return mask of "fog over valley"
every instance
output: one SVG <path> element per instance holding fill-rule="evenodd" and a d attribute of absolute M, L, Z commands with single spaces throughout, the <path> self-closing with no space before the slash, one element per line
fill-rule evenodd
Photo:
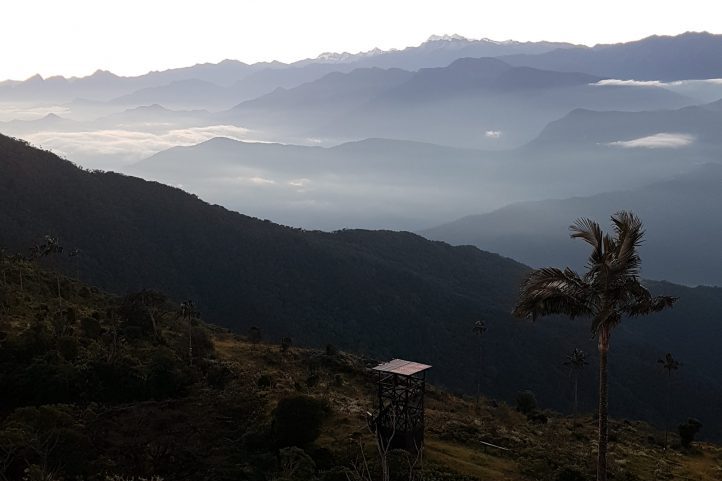
<path fill-rule="evenodd" d="M 722 74 L 712 66 L 722 48 L 722 37 L 705 33 L 689 33 L 673 37 L 653 37 L 623 44 L 588 47 L 565 43 L 472 41 L 460 36 L 433 36 L 419 46 L 393 51 L 376 50 L 358 54 L 329 54 L 288 64 L 278 62 L 247 64 L 230 60 L 124 78 L 103 70 L 84 78 L 40 77 L 0 83 L 0 131 L 53 151 L 86 168 L 118 171 L 172 185 L 239 212 L 304 229 L 379 228 L 431 232 L 438 239 L 471 244 L 540 265 L 561 258 L 523 253 L 487 239 L 489 232 L 465 235 L 439 227 L 462 217 L 490 213 L 514 203 L 599 195 L 606 192 L 644 189 L 720 160 Z M 654 277 L 689 283 L 722 283 L 712 272 L 681 276 L 676 268 L 655 272 Z M 559 219 L 548 228 L 561 232 L 570 219 Z M 701 58 L 692 65 L 686 60 L 691 55 Z M 600 214 L 613 208 L 603 201 Z"/>

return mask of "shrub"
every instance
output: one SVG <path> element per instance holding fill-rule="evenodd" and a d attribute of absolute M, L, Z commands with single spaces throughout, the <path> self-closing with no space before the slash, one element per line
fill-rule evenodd
<path fill-rule="evenodd" d="M 292 339 L 289 337 L 283 337 L 281 340 L 281 351 L 284 353 L 288 351 L 292 344 Z"/>
<path fill-rule="evenodd" d="M 684 448 L 689 448 L 694 439 L 696 435 L 702 427 L 702 423 L 698 420 L 693 418 L 689 418 L 686 423 L 678 425 L 678 431 L 680 436 L 681 444 Z"/>
<path fill-rule="evenodd" d="M 306 380 L 306 386 L 310 389 L 312 389 L 318 385 L 320 380 L 320 375 L 319 377 L 318 373 L 312 372 L 314 373 L 310 373 Z"/>
<path fill-rule="evenodd" d="M 294 446 L 283 448 L 279 451 L 280 480 L 297 481 L 309 481 L 313 479 L 315 474 L 316 468 L 315 461 L 302 449 Z"/>
<path fill-rule="evenodd" d="M 547 424 L 548 420 L 548 419 L 547 415 L 541 412 L 535 410 L 527 414 L 527 420 L 535 423 L 542 424 Z"/>
<path fill-rule="evenodd" d="M 534 394 L 532 391 L 526 390 L 518 393 L 516 397 L 516 407 L 517 411 L 528 415 L 532 413 L 537 407 L 537 402 Z"/>
<path fill-rule="evenodd" d="M 168 349 L 159 349 L 153 355 L 149 363 L 147 370 L 147 378 L 146 383 L 149 396 L 157 400 L 177 397 L 184 393 L 186 387 L 190 382 L 188 377 L 181 367 L 180 363 L 176 358 L 173 352 Z"/>
<path fill-rule="evenodd" d="M 558 471 L 554 479 L 556 481 L 584 481 L 587 479 L 582 473 L 575 469 L 571 468 L 564 468 Z"/>
<path fill-rule="evenodd" d="M 88 317 L 81 319 L 81 330 L 84 336 L 93 339 L 99 339 L 102 333 L 102 328 L 99 320 L 93 317 Z"/>
<path fill-rule="evenodd" d="M 300 395 L 281 399 L 273 413 L 273 429 L 276 440 L 279 446 L 304 446 L 315 441 L 319 435 L 323 422 L 329 414 L 330 409 L 326 402 L 307 396 Z"/>
<path fill-rule="evenodd" d="M 251 343 L 256 344 L 260 342 L 262 338 L 260 329 L 256 326 L 252 326 L 249 330 L 248 339 Z"/>
<path fill-rule="evenodd" d="M 257 387 L 260 389 L 267 389 L 273 386 L 273 379 L 271 375 L 266 373 L 260 375 L 256 382 Z"/>
<path fill-rule="evenodd" d="M 209 386 L 215 389 L 223 389 L 226 385 L 234 376 L 232 369 L 225 363 L 215 362 L 210 362 L 207 369 L 206 376 L 206 380 Z"/>
<path fill-rule="evenodd" d="M 79 352 L 78 343 L 74 336 L 61 336 L 57 341 L 57 347 L 58 351 L 65 360 L 71 361 L 76 359 Z"/>

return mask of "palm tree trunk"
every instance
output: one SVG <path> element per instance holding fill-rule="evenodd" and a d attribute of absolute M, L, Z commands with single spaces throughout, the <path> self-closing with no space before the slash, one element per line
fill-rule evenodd
<path fill-rule="evenodd" d="M 665 420 L 665 450 L 667 450 L 669 445 L 668 443 L 669 423 L 670 412 L 671 400 L 671 368 L 668 372 L 667 392 Z"/>
<path fill-rule="evenodd" d="M 575 370 L 574 377 L 574 396 L 573 413 L 573 417 L 575 423 L 576 419 L 578 410 L 578 382 L 579 374 L 578 370 Z"/>
<path fill-rule="evenodd" d="M 62 307 L 62 300 L 61 291 L 59 274 L 56 271 L 56 275 L 57 293 L 60 307 Z"/>
<path fill-rule="evenodd" d="M 599 365 L 599 400 L 598 419 L 599 417 L 598 440 L 597 481 L 607 481 L 607 459 L 608 437 L 608 375 L 607 356 L 609 348 L 609 339 L 610 331 L 607 326 L 603 326 L 599 333 L 599 340 L 598 347 L 600 356 Z"/>
<path fill-rule="evenodd" d="M 189 356 L 189 364 L 192 368 L 193 362 L 193 357 L 192 336 L 192 319 L 190 316 L 188 319 L 188 326 L 189 344 L 188 348 Z"/>
<path fill-rule="evenodd" d="M 481 371 L 482 371 L 482 346 L 480 340 L 479 344 L 478 355 L 477 363 L 478 362 L 477 368 L 476 399 L 475 407 L 478 409 L 479 405 L 480 397 Z"/>

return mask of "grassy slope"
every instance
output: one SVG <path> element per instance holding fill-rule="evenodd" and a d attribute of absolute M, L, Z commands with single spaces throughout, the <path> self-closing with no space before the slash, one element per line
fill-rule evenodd
<path fill-rule="evenodd" d="M 427 442 L 425 455 L 427 466 L 432 472 L 445 471 L 478 479 L 511 480 L 544 479 L 566 466 L 592 474 L 593 468 L 596 423 L 589 415 L 581 415 L 577 421 L 548 412 L 549 422 L 545 424 L 530 423 L 524 416 L 505 404 L 483 399 L 478 409 L 472 399 L 462 397 L 431 387 L 427 407 Z M 613 421 L 610 428 L 612 440 L 610 459 L 611 470 L 619 475 L 641 480 L 672 479 L 718 480 L 722 474 L 722 449 L 715 445 L 698 443 L 692 451 L 685 453 L 675 449 L 665 453 L 659 444 L 664 435 L 641 422 Z M 373 379 L 365 375 L 362 360 L 342 354 L 345 384 L 341 387 L 334 387 L 333 378 L 338 369 L 321 370 L 322 381 L 308 393 L 326 398 L 333 406 L 334 416 L 326 425 L 318 443 L 332 450 L 346 449 L 352 436 L 362 432 L 369 444 L 372 438 L 366 432 L 364 414 L 373 409 L 374 390 Z M 296 390 L 293 384 L 308 377 L 309 366 L 324 355 L 317 351 L 293 348 L 285 355 L 281 354 L 278 346 L 267 344 L 253 345 L 227 334 L 216 337 L 216 348 L 221 357 L 258 372 L 270 373 L 278 381 L 267 393 L 268 405 Z M 482 441 L 510 449 L 505 451 L 483 445 Z"/>

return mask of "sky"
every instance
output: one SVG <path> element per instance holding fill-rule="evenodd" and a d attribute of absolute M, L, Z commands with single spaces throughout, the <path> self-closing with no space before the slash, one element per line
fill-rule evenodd
<path fill-rule="evenodd" d="M 630 41 L 654 34 L 676 34 L 688 31 L 708 31 L 722 34 L 722 3 L 717 0 L 592 0 L 499 0 L 495 1 L 463 0 L 205 0 L 201 1 L 171 0 L 2 0 L 3 27 L 0 32 L 0 79 L 24 79 L 37 73 L 45 77 L 53 75 L 80 76 L 102 69 L 122 75 L 131 75 L 229 58 L 249 62 L 272 60 L 291 61 L 315 56 L 326 51 L 364 51 L 377 47 L 385 49 L 417 45 L 433 34 L 458 34 L 471 38 L 511 39 L 523 41 L 550 40 L 588 44 Z"/>

